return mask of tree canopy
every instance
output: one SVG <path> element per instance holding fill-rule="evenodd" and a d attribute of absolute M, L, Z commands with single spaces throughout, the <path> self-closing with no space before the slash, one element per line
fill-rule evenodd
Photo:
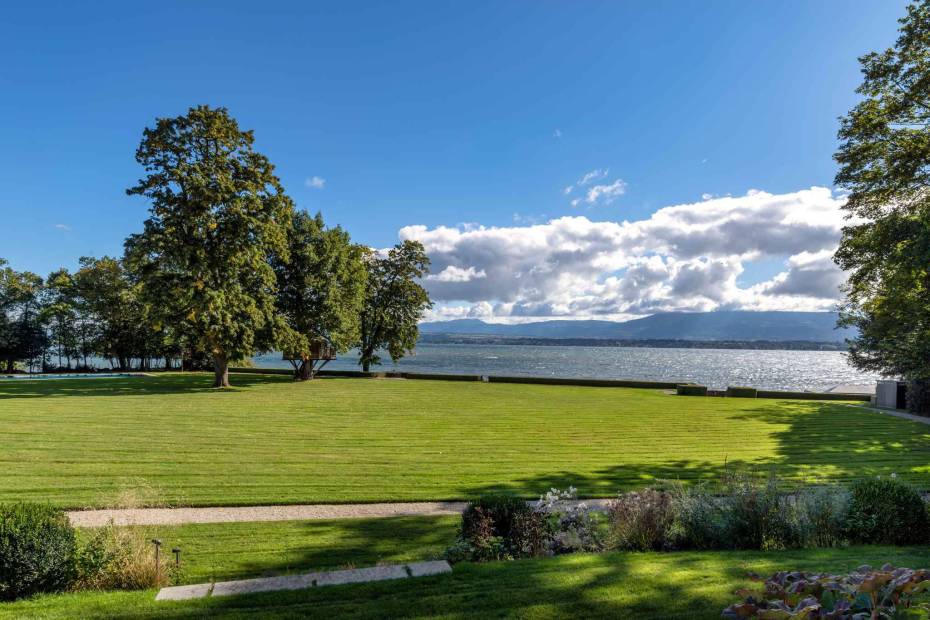
<path fill-rule="evenodd" d="M 147 174 L 126 193 L 150 199 L 150 216 L 144 225 L 144 231 L 127 239 L 127 252 L 145 287 L 147 296 L 159 302 L 152 305 L 155 320 L 176 326 L 214 359 L 215 387 L 228 386 L 228 362 L 271 347 L 281 324 L 276 314 L 276 278 L 268 258 L 274 254 L 288 261 L 286 230 L 294 208 L 267 157 L 253 150 L 253 132 L 241 130 L 225 108 L 192 107 L 185 116 L 158 119 L 154 128 L 146 129 L 135 157 Z"/>
<path fill-rule="evenodd" d="M 340 227 L 326 229 L 321 214 L 312 217 L 304 211 L 295 211 L 288 232 L 288 261 L 275 256 L 272 261 L 277 279 L 277 309 L 287 325 L 277 342 L 295 367 L 295 377 L 299 379 L 311 379 L 315 371 L 313 352 L 329 348 L 335 353 L 344 352 L 356 344 L 360 334 L 359 316 L 362 309 L 367 278 L 366 266 L 363 260 L 365 249 L 350 242 L 349 234 Z"/>
<path fill-rule="evenodd" d="M 858 91 L 864 98 L 842 119 L 839 134 L 841 144 L 835 158 L 840 166 L 835 183 L 849 191 L 845 206 L 849 219 L 834 260 L 850 274 L 840 323 L 858 328 L 860 334 L 850 342 L 850 359 L 857 368 L 906 377 L 913 382 L 930 382 L 930 2 L 924 1 L 908 6 L 895 47 L 860 57 L 864 80 Z M 926 412 L 926 407 L 914 403 L 915 407 Z"/>
<path fill-rule="evenodd" d="M 414 349 L 419 335 L 418 324 L 426 310 L 433 306 L 427 292 L 417 281 L 428 273 L 429 261 L 422 243 L 415 241 L 407 240 L 392 248 L 384 257 L 372 252 L 367 255 L 368 275 L 364 306 L 361 315 L 361 332 L 359 342 L 359 363 L 367 372 L 372 364 L 380 364 L 378 350 L 386 349 L 393 361 L 399 360 Z"/>

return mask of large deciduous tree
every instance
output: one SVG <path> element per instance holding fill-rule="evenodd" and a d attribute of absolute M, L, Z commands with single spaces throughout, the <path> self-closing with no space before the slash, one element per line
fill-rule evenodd
<path fill-rule="evenodd" d="M 414 349 L 419 335 L 418 324 L 426 310 L 433 306 L 427 292 L 417 281 L 428 273 L 429 259 L 421 242 L 407 240 L 391 249 L 385 257 L 372 252 L 367 255 L 368 275 L 364 307 L 361 316 L 361 332 L 359 342 L 359 363 L 367 373 L 372 365 L 381 363 L 376 351 L 386 349 L 393 361 L 397 361 Z"/>
<path fill-rule="evenodd" d="M 46 331 L 40 316 L 40 297 L 43 283 L 42 278 L 32 272 L 19 272 L 6 265 L 5 261 L 0 258 L 0 359 L 4 364 L 4 372 L 13 372 L 17 362 L 23 362 L 30 366 L 37 364 L 43 356 L 48 343 Z"/>
<path fill-rule="evenodd" d="M 156 320 L 175 326 L 214 359 L 215 387 L 229 386 L 228 369 L 230 360 L 240 359 L 272 346 L 278 324 L 275 311 L 276 280 L 268 258 L 274 254 L 287 261 L 286 230 L 293 208 L 268 158 L 253 149 L 253 131 L 242 131 L 226 109 L 197 106 L 181 117 L 157 119 L 155 127 L 146 129 L 135 157 L 147 174 L 126 193 L 150 199 L 150 218 L 145 222 L 144 231 L 127 239 L 127 254 L 140 275 Z"/>
<path fill-rule="evenodd" d="M 340 227 L 326 229 L 321 215 L 311 216 L 304 211 L 295 211 L 288 232 L 288 261 L 273 256 L 272 263 L 277 276 L 277 307 L 287 326 L 278 340 L 279 345 L 294 366 L 296 379 L 305 380 L 313 377 L 316 371 L 314 353 L 330 349 L 335 353 L 344 352 L 356 344 L 359 338 L 359 318 L 364 300 L 367 273 L 364 261 L 365 249 L 350 242 L 349 234 Z"/>
<path fill-rule="evenodd" d="M 871 53 L 860 58 L 864 80 L 858 91 L 864 98 L 843 119 L 839 135 L 842 144 L 834 157 L 840 166 L 835 183 L 849 191 L 845 209 L 850 219 L 835 257 L 836 263 L 850 274 L 840 324 L 858 328 L 858 335 L 850 343 L 850 360 L 857 368 L 905 377 L 911 383 L 909 408 L 922 414 L 930 414 L 930 400 L 926 397 L 930 379 L 930 2 L 924 1 L 908 6 L 895 46 L 880 53 Z"/>

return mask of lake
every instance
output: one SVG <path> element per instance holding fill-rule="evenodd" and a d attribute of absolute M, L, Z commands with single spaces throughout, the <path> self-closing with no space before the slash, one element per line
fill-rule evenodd
<path fill-rule="evenodd" d="M 692 382 L 719 389 L 729 385 L 757 387 L 763 389 L 823 391 L 840 384 L 873 386 L 878 376 L 860 372 L 849 366 L 844 353 L 832 351 L 807 351 L 652 348 L 507 345 L 436 344 L 420 343 L 414 355 L 394 364 L 384 355 L 385 362 L 376 370 L 471 374 L 572 377 L 615 379 L 639 379 Z M 326 369 L 359 370 L 354 352 L 348 352 L 327 365 Z M 289 363 L 281 360 L 280 354 L 268 354 L 254 357 L 257 367 L 290 368 Z"/>

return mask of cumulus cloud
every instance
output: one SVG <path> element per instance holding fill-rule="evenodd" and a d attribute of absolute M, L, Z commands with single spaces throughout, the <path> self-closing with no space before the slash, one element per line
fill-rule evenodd
<path fill-rule="evenodd" d="M 308 188 L 317 189 L 322 189 L 325 187 L 326 181 L 324 178 L 317 176 L 313 176 L 305 179 L 305 184 Z"/>
<path fill-rule="evenodd" d="M 844 223 L 841 207 L 845 199 L 826 188 L 813 188 L 784 195 L 752 190 L 743 196 L 711 197 L 698 202 L 661 208 L 645 220 L 594 222 L 585 217 L 563 217 L 536 224 L 501 227 L 444 227 L 408 226 L 400 230 L 400 238 L 423 241 L 432 261 L 432 274 L 425 283 L 437 305 L 433 318 L 472 316 L 516 320 L 528 317 L 584 317 L 627 318 L 661 311 L 731 309 L 828 309 L 836 303 L 844 276 L 830 260 Z M 785 270 L 769 280 L 741 286 L 738 282 L 755 260 L 785 260 Z"/>
<path fill-rule="evenodd" d="M 426 277 L 426 280 L 440 282 L 468 282 L 472 280 L 487 277 L 484 270 L 477 271 L 474 267 L 469 267 L 465 269 L 460 268 L 453 265 L 450 265 L 437 274 L 431 274 Z"/>

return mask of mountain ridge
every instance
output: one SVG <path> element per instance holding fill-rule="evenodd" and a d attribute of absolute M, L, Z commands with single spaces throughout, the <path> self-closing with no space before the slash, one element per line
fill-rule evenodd
<path fill-rule="evenodd" d="M 518 324 L 505 324 L 487 323 L 478 319 L 461 319 L 424 323 L 419 326 L 422 334 L 458 334 L 559 339 L 566 338 L 651 340 L 656 339 L 669 339 L 703 341 L 732 340 L 840 342 L 855 335 L 855 331 L 848 328 L 836 328 L 837 312 L 751 311 L 716 311 L 699 313 L 677 312 L 665 312 L 623 322 L 599 320 L 550 320 Z"/>

